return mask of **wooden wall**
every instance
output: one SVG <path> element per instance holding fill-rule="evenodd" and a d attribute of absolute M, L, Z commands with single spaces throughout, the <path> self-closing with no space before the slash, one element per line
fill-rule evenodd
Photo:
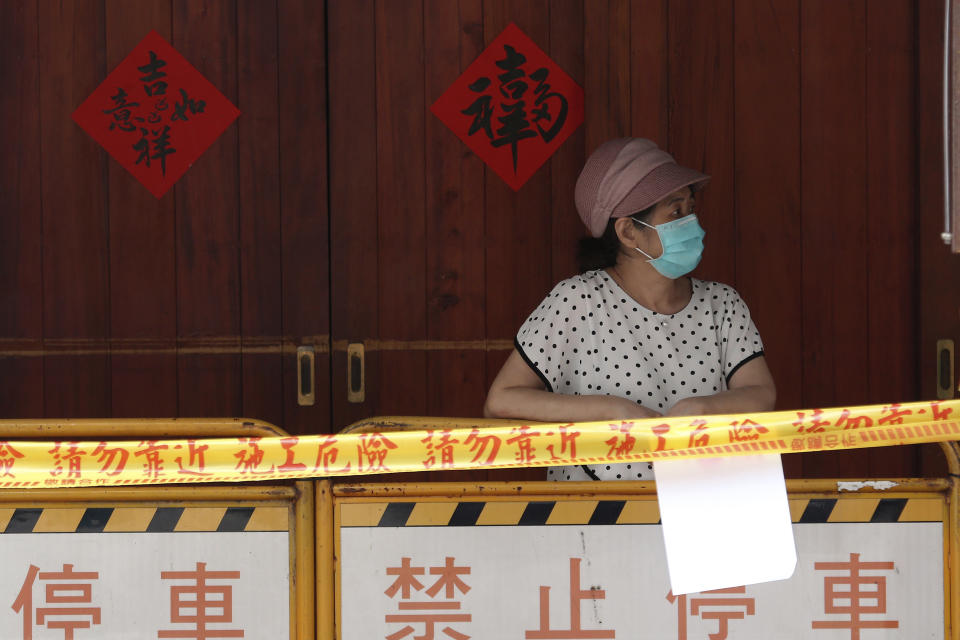
<path fill-rule="evenodd" d="M 295 432 L 329 429 L 329 300 L 324 7 L 310 0 L 265 3 L 255 0 L 204 3 L 191 0 L 64 0 L 0 2 L 0 63 L 6 88 L 0 100 L 4 136 L 0 257 L 0 413 L 5 417 L 100 417 L 249 415 L 280 424 Z M 151 29 L 157 30 L 244 113 L 159 202 L 70 120 L 71 113 Z M 312 407 L 296 407 L 294 347 L 314 343 L 323 351 L 318 362 L 319 403 Z"/>
<path fill-rule="evenodd" d="M 934 309 L 950 294 L 918 282 L 957 275 L 956 259 L 927 257 L 928 240 L 918 231 L 936 218 L 940 146 L 931 124 L 939 82 L 939 4 L 894 0 L 431 0 L 137 0 L 11 0 L 0 4 L 0 76 L 8 90 L 0 94 L 0 209 L 0 416 L 246 415 L 272 421 L 295 433 L 326 432 L 374 414 L 479 415 L 486 388 L 511 348 L 512 335 L 555 282 L 574 273 L 574 245 L 582 230 L 573 205 L 573 184 L 586 155 L 606 138 L 631 135 L 655 138 L 682 162 L 714 175 L 702 203 L 708 250 L 697 275 L 734 284 L 747 301 L 764 338 L 782 409 L 931 398 L 925 351 L 939 328 L 929 330 L 923 308 Z M 159 202 L 70 121 L 70 113 L 151 28 L 161 33 L 244 113 Z M 586 122 L 519 192 L 512 191 L 427 110 L 432 103 L 510 22 L 514 22 L 585 88 Z M 908 475 L 943 471 L 935 449 L 898 449 L 784 458 L 789 475 Z M 317 348 L 318 403 L 297 407 L 293 350 L 304 343 Z M 345 347 L 350 341 L 366 344 L 366 402 L 353 405 L 346 400 Z"/>

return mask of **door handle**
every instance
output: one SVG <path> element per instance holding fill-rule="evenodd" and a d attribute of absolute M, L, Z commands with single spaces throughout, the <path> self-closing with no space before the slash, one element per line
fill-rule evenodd
<path fill-rule="evenodd" d="M 314 379 L 315 357 L 314 347 L 310 346 L 299 346 L 297 350 L 297 402 L 299 406 L 311 406 L 315 404 L 315 386 Z"/>
<path fill-rule="evenodd" d="M 363 343 L 349 343 L 347 349 L 347 399 L 349 403 L 363 403 L 365 400 L 365 351 Z"/>
<path fill-rule="evenodd" d="M 955 376 L 954 363 L 955 345 L 953 339 L 942 339 L 937 341 L 936 371 L 937 391 L 937 398 L 942 400 L 954 398 L 954 384 Z"/>

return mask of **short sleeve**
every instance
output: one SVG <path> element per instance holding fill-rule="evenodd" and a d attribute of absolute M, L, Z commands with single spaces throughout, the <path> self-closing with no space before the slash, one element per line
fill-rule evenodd
<path fill-rule="evenodd" d="M 519 330 L 515 339 L 515 347 L 525 361 L 544 383 L 547 390 L 554 391 L 558 386 L 567 357 L 566 351 L 578 328 L 572 323 L 574 314 L 578 312 L 576 306 L 581 300 L 581 287 L 575 277 L 559 283 L 526 320 Z"/>
<path fill-rule="evenodd" d="M 723 306 L 723 319 L 721 327 L 721 354 L 724 377 L 727 384 L 738 369 L 751 360 L 764 354 L 762 341 L 759 333 L 751 318 L 748 307 L 736 291 L 729 287 L 723 287 L 726 289 Z"/>

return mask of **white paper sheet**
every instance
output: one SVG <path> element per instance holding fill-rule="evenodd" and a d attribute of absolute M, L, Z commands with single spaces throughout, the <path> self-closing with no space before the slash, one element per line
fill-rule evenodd
<path fill-rule="evenodd" d="M 750 456 L 661 461 L 655 463 L 656 483 L 672 591 L 676 595 L 745 585 L 789 578 L 793 573 L 797 559 L 785 482 L 779 453 Z"/>

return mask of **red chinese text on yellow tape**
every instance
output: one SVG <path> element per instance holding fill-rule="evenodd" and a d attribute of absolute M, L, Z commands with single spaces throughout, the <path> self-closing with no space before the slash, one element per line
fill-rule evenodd
<path fill-rule="evenodd" d="M 335 435 L 148 440 L 30 441 L 0 440 L 0 488 L 34 488 L 254 481 L 423 471 L 556 466 L 692 458 L 864 448 L 960 439 L 960 400 L 747 414 L 559 424 L 538 423 L 489 425 L 460 420 L 453 426 L 442 418 L 404 418 L 374 419 L 360 424 L 361 429 Z"/>

